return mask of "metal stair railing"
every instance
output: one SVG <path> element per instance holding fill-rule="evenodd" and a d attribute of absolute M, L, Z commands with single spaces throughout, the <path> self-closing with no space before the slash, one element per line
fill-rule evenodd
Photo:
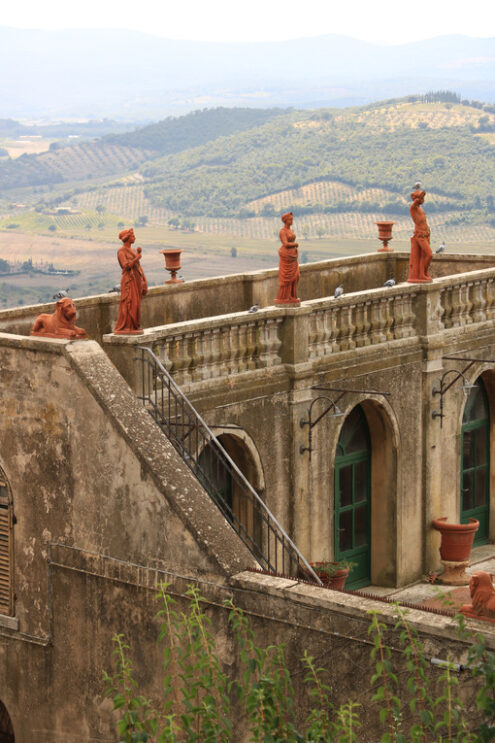
<path fill-rule="evenodd" d="M 142 394 L 138 396 L 163 431 L 263 569 L 279 574 L 305 578 L 321 585 L 321 581 L 312 568 L 215 436 L 150 348 L 142 346 L 137 349 L 141 354 L 135 358 L 141 363 L 142 381 Z M 228 486 L 226 492 L 222 484 Z"/>

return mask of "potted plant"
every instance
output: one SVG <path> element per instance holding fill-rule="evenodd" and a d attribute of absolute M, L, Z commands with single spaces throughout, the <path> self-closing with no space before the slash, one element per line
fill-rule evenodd
<path fill-rule="evenodd" d="M 469 560 L 472 546 L 475 534 L 479 527 L 479 521 L 473 518 L 469 518 L 469 524 L 451 524 L 447 523 L 447 516 L 433 520 L 433 528 L 441 533 L 441 538 L 440 553 L 441 559 L 450 562 L 464 562 Z"/>
<path fill-rule="evenodd" d="M 311 566 L 324 585 L 332 588 L 340 590 L 344 589 L 346 579 L 350 571 L 356 564 L 346 560 L 332 561 L 310 562 Z"/>

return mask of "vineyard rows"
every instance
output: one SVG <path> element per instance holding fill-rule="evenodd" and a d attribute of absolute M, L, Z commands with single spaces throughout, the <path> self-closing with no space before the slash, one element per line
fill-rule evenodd
<path fill-rule="evenodd" d="M 167 210 L 154 207 L 145 197 L 143 186 L 135 184 L 86 192 L 77 197 L 77 207 L 95 212 L 97 206 L 104 206 L 106 212 L 124 220 L 135 220 L 144 215 L 148 217 L 150 223 L 166 225 L 172 213 Z M 316 238 L 322 230 L 324 235 L 345 238 L 374 238 L 377 233 L 376 221 L 390 219 L 390 215 L 385 213 L 340 212 L 336 214 L 318 214 L 295 216 L 296 231 L 301 237 Z M 197 231 L 212 234 L 224 234 L 242 238 L 261 239 L 274 239 L 281 226 L 279 217 L 257 217 L 247 219 L 196 217 L 192 218 Z M 317 182 L 293 191 L 289 191 L 261 199 L 252 204 L 274 203 L 275 198 L 285 199 L 280 205 L 279 212 L 283 209 L 282 203 L 294 203 L 297 196 L 309 198 L 319 201 L 343 200 L 345 194 L 351 201 L 359 197 L 361 201 L 372 200 L 376 202 L 385 199 L 390 200 L 390 192 L 379 189 L 367 189 L 360 192 L 342 184 L 327 182 Z M 429 224 L 438 238 L 459 241 L 469 232 L 469 240 L 488 240 L 495 238 L 495 229 L 482 225 L 445 225 L 446 221 L 459 216 L 458 212 L 445 212 L 428 215 Z M 105 214 L 60 215 L 53 220 L 62 227 L 83 227 L 88 223 L 96 226 L 105 219 Z M 394 217 L 393 233 L 396 238 L 408 239 L 411 234 L 412 225 L 407 208 L 407 202 L 404 198 L 404 217 Z"/>
<path fill-rule="evenodd" d="M 323 230 L 324 237 L 354 238 L 374 238 L 378 234 L 375 221 L 386 220 L 390 216 L 385 214 L 361 214 L 353 212 L 343 212 L 338 214 L 324 215 L 307 215 L 295 218 L 295 227 L 297 235 L 302 238 L 314 238 L 319 236 L 318 229 Z M 258 239 L 274 239 L 281 226 L 279 218 L 263 218 L 257 217 L 244 220 L 228 219 L 196 218 L 195 223 L 201 232 L 216 234 L 229 234 L 236 237 Z M 451 213 L 435 214 L 428 218 L 432 233 L 432 241 L 440 243 L 443 238 L 457 243 L 463 240 L 490 240 L 495 238 L 495 229 L 484 225 L 470 225 L 466 227 L 457 225 L 445 225 L 446 220 L 458 214 Z M 412 233 L 412 224 L 409 216 L 394 220 L 393 234 L 397 239 L 408 240 Z"/>
<path fill-rule="evenodd" d="M 349 202 L 356 201 L 362 203 L 370 202 L 379 203 L 384 203 L 398 200 L 404 203 L 405 209 L 409 202 L 407 198 L 394 192 L 379 188 L 370 188 L 358 190 L 348 185 L 331 181 L 324 181 L 308 184 L 297 189 L 292 189 L 255 200 L 247 205 L 258 213 L 267 204 L 272 204 L 276 210 L 282 211 L 289 205 L 302 205 L 319 203 L 332 205 L 338 202 Z M 446 197 L 436 194 L 428 194 L 427 198 L 430 203 L 448 201 Z"/>
<path fill-rule="evenodd" d="M 160 224 L 166 223 L 172 214 L 167 210 L 155 207 L 144 195 L 144 189 L 142 185 L 126 185 L 128 186 L 109 188 L 83 193 L 77 197 L 78 206 L 87 209 L 94 209 L 101 204 L 107 211 L 125 219 L 135 219 L 146 214 L 150 221 Z"/>
<path fill-rule="evenodd" d="M 134 168 L 146 160 L 149 155 L 146 151 L 108 144 L 94 143 L 87 143 L 79 145 L 52 150 L 40 154 L 16 159 L 2 165 L 2 182 L 3 188 L 16 188 L 57 183 L 65 181 L 84 180 L 97 177 L 106 176 Z"/>
<path fill-rule="evenodd" d="M 137 150 L 126 147 L 104 144 L 84 144 L 47 152 L 39 157 L 40 162 L 63 175 L 65 179 L 70 180 L 84 177 L 89 174 L 93 177 L 123 170 L 128 170 L 138 166 L 146 157 L 146 153 L 141 150 Z"/>

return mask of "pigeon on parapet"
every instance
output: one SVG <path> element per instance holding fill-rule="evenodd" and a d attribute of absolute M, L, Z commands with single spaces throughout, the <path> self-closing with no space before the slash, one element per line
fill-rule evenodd
<path fill-rule="evenodd" d="M 66 289 L 68 290 L 60 290 L 54 294 L 52 298 L 55 300 L 60 300 L 64 298 L 68 297 L 68 291 L 70 290 Z"/>
<path fill-rule="evenodd" d="M 258 311 L 259 310 L 259 306 L 256 304 L 255 304 L 247 311 L 250 313 L 254 313 Z"/>
<path fill-rule="evenodd" d="M 445 247 L 446 247 L 444 242 L 442 242 L 438 248 L 435 251 L 436 254 L 439 254 L 445 251 Z"/>
<path fill-rule="evenodd" d="M 336 289 L 334 293 L 334 297 L 337 298 L 343 295 L 344 291 L 343 283 L 336 288 Z"/>
<path fill-rule="evenodd" d="M 122 290 L 121 289 L 120 285 L 115 285 L 115 286 L 111 288 L 108 292 L 109 293 L 118 293 Z"/>
<path fill-rule="evenodd" d="M 393 278 L 388 279 L 383 285 L 385 287 L 392 287 L 396 284 L 396 280 Z"/>

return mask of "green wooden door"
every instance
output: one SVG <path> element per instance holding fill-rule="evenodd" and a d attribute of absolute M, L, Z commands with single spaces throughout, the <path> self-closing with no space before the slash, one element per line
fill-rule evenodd
<path fill-rule="evenodd" d="M 488 402 L 486 393 L 482 380 L 478 379 L 475 388 L 471 390 L 464 411 L 462 427 L 461 462 L 461 523 L 467 523 L 470 517 L 479 519 L 480 525 L 473 544 L 488 544 L 489 536 L 490 460 L 489 451 L 489 431 L 490 427 Z"/>
<path fill-rule="evenodd" d="M 355 564 L 346 582 L 346 588 L 356 588 L 365 586 L 370 584 L 371 465 L 371 451 L 368 425 L 361 407 L 357 406 L 348 416 L 343 426 L 339 439 L 335 463 L 334 560 L 349 560 Z"/>

